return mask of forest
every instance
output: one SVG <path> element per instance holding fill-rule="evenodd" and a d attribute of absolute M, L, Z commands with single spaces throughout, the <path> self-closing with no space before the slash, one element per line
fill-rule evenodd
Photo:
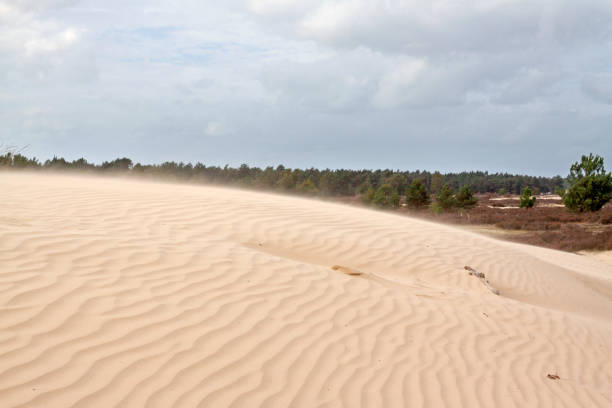
<path fill-rule="evenodd" d="M 161 164 L 146 164 L 134 163 L 130 158 L 119 158 L 99 164 L 89 162 L 83 158 L 71 161 L 56 157 L 43 162 L 34 157 L 30 158 L 19 153 L 6 153 L 0 156 L 0 167 L 6 168 L 40 170 L 81 171 L 104 174 L 121 173 L 140 176 L 148 178 L 230 185 L 238 187 L 271 190 L 308 195 L 347 197 L 364 194 L 371 189 L 376 191 L 386 184 L 399 195 L 404 195 L 415 180 L 419 180 L 430 194 L 437 194 L 446 185 L 456 191 L 465 186 L 469 186 L 474 193 L 520 194 L 525 187 L 529 186 L 534 194 L 551 193 L 566 186 L 566 180 L 560 176 L 545 177 L 476 171 L 443 174 L 439 172 L 421 171 L 377 170 L 323 169 L 294 169 L 283 166 L 260 168 L 243 164 L 237 168 L 226 166 L 207 166 L 201 163 L 165 162 Z"/>

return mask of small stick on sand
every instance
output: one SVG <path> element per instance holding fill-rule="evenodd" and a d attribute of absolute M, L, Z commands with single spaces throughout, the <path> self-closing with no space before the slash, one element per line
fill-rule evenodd
<path fill-rule="evenodd" d="M 347 267 L 342 266 L 338 265 L 333 265 L 331 268 L 332 270 L 339 271 L 345 274 L 352 276 L 361 276 L 363 273 L 359 271 L 356 271 Z"/>
<path fill-rule="evenodd" d="M 465 266 L 464 269 L 470 272 L 468 273 L 478 278 L 492 293 L 496 295 L 500 295 L 500 294 L 499 290 L 494 289 L 488 282 L 485 277 L 485 273 L 480 273 L 475 270 L 469 266 Z"/>

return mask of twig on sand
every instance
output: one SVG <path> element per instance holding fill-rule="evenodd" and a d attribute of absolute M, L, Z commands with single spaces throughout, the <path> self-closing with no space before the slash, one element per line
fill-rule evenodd
<path fill-rule="evenodd" d="M 561 378 L 556 374 L 547 374 L 547 378 L 554 380 L 558 380 Z"/>
<path fill-rule="evenodd" d="M 488 282 L 485 277 L 485 273 L 480 273 L 475 270 L 469 266 L 465 266 L 464 269 L 470 272 L 468 273 L 478 278 L 492 293 L 496 295 L 500 295 L 500 294 L 499 290 L 494 289 Z"/>
<path fill-rule="evenodd" d="M 333 265 L 331 268 L 332 270 L 339 271 L 347 275 L 354 276 L 361 276 L 363 273 L 359 271 L 354 270 L 350 268 L 338 265 Z"/>

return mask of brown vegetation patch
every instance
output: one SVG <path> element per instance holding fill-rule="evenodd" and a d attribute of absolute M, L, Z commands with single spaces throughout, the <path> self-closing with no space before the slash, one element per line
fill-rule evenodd
<path fill-rule="evenodd" d="M 538 197 L 535 207 L 528 209 L 518 208 L 519 196 L 506 196 L 500 197 L 493 194 L 480 194 L 477 207 L 467 210 L 449 210 L 438 214 L 425 209 L 419 210 L 399 208 L 397 212 L 441 222 L 452 224 L 486 227 L 482 231 L 496 237 L 516 242 L 540 246 L 572 252 L 584 250 L 612 250 L 612 205 L 608 204 L 596 212 L 571 212 L 567 208 L 549 205 L 562 203 L 558 196 Z M 346 199 L 342 202 L 361 205 L 358 198 Z"/>

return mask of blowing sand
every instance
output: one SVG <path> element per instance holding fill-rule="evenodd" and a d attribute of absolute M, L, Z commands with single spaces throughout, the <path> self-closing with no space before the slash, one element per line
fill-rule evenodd
<path fill-rule="evenodd" d="M 322 202 L 218 188 L 106 179 L 0 173 L 0 406 L 5 407 L 337 407 L 612 407 L 612 267 L 594 258 L 505 242 L 458 229 L 411 218 Z M 470 265 L 502 294 L 497 296 L 463 268 Z"/>

